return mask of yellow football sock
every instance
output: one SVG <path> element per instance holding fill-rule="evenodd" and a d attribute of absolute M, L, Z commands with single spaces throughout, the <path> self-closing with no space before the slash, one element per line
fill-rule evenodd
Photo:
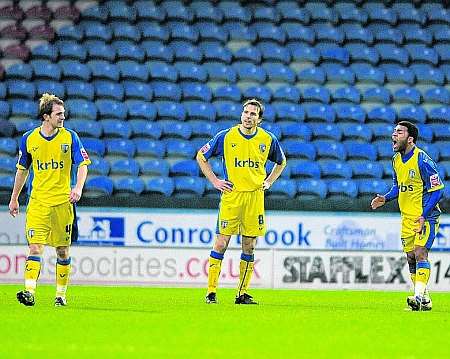
<path fill-rule="evenodd" d="M 240 296 L 246 293 L 248 289 L 251 278 L 253 274 L 254 268 L 254 256 L 252 255 L 248 255 L 243 253 L 241 254 L 240 267 L 240 275 L 239 279 L 238 292 L 237 296 Z"/>
<path fill-rule="evenodd" d="M 415 296 L 418 296 L 423 297 L 425 292 L 426 288 L 430 275 L 430 264 L 426 259 L 425 261 L 421 261 L 417 262 L 417 268 L 415 282 Z"/>
<path fill-rule="evenodd" d="M 41 258 L 38 256 L 28 256 L 25 265 L 24 280 L 25 278 L 25 290 L 26 290 L 34 294 L 36 289 L 37 281 L 39 277 L 41 268 Z"/>
<path fill-rule="evenodd" d="M 217 291 L 218 282 L 221 270 L 221 266 L 224 255 L 220 253 L 213 251 L 212 250 L 209 259 L 208 282 L 208 286 L 207 293 L 216 293 Z"/>
<path fill-rule="evenodd" d="M 65 297 L 69 280 L 70 271 L 71 267 L 70 262 L 71 264 L 71 258 L 64 260 L 58 258 L 57 260 L 56 269 L 56 297 Z"/>

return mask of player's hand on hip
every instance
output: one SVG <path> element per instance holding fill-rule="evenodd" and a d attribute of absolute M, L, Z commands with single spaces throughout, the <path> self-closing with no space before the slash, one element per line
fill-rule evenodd
<path fill-rule="evenodd" d="M 81 197 L 82 191 L 75 188 L 73 188 L 70 193 L 69 202 L 71 203 L 75 203 L 79 201 Z"/>
<path fill-rule="evenodd" d="M 265 179 L 262 185 L 262 188 L 264 191 L 269 189 L 271 187 L 271 183 L 266 180 Z"/>
<path fill-rule="evenodd" d="M 231 192 L 233 188 L 233 184 L 230 182 L 226 180 L 217 179 L 213 184 L 216 189 L 222 192 Z"/>
<path fill-rule="evenodd" d="M 9 212 L 12 217 L 16 217 L 19 213 L 19 204 L 18 200 L 14 200 L 12 198 L 9 204 Z"/>
<path fill-rule="evenodd" d="M 384 205 L 386 201 L 384 196 L 377 194 L 376 197 L 373 198 L 371 202 L 371 207 L 372 209 L 376 209 Z"/>
<path fill-rule="evenodd" d="M 419 233 L 421 233 L 424 227 L 425 219 L 422 215 L 415 220 L 415 223 L 418 223 L 418 227 L 414 229 L 414 232 Z"/>

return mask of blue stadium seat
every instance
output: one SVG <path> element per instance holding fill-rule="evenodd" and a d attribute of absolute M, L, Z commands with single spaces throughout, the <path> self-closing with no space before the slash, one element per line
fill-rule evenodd
<path fill-rule="evenodd" d="M 225 47 L 214 42 L 204 42 L 199 45 L 199 49 L 203 52 L 204 61 L 206 62 L 210 61 L 221 62 L 225 64 L 230 64 L 232 59 L 232 53 Z"/>
<path fill-rule="evenodd" d="M 212 123 L 204 121 L 194 120 L 195 121 L 190 121 L 188 122 L 191 128 L 192 132 L 192 137 L 212 138 L 218 131 L 216 123 Z"/>
<path fill-rule="evenodd" d="M 273 106 L 269 104 L 265 104 L 265 109 L 263 119 L 264 117 L 264 121 L 273 122 L 275 121 L 276 114 Z"/>
<path fill-rule="evenodd" d="M 166 151 L 166 147 L 164 142 L 162 141 L 145 138 L 135 138 L 133 141 L 136 147 L 136 156 L 142 156 L 146 158 L 150 157 L 159 158 L 164 158 Z"/>
<path fill-rule="evenodd" d="M 140 167 L 138 162 L 133 159 L 129 158 L 125 159 L 119 159 L 112 162 L 110 172 L 111 175 L 121 175 L 138 176 L 140 171 Z"/>
<path fill-rule="evenodd" d="M 176 139 L 169 139 L 165 141 L 166 145 L 166 149 L 167 157 L 169 157 L 193 159 L 196 153 L 196 150 L 192 144 L 188 141 Z"/>
<path fill-rule="evenodd" d="M 83 12 L 83 18 L 88 20 L 102 22 L 106 22 L 108 15 L 107 9 L 104 6 L 100 5 L 96 5 L 86 8 Z"/>
<path fill-rule="evenodd" d="M 19 135 L 21 135 L 28 131 L 29 131 L 36 128 L 37 127 L 41 126 L 42 123 L 38 120 L 32 119 L 26 119 L 24 120 L 14 120 L 15 127 L 14 130 L 16 130 Z M 9 121 L 2 121 L 0 124 L 3 122 L 12 123 Z"/>
<path fill-rule="evenodd" d="M 215 89 L 214 91 L 214 95 L 213 95 L 215 100 L 221 100 L 238 102 L 241 101 L 242 96 L 241 91 L 241 90 L 238 86 L 234 85 L 224 85 L 226 86 L 221 86 Z"/>
<path fill-rule="evenodd" d="M 65 81 L 71 79 L 75 80 L 79 80 L 87 82 L 91 79 L 92 71 L 90 67 L 85 64 L 82 64 L 76 61 L 69 60 L 61 61 L 60 60 L 59 64 L 62 70 L 62 75 Z"/>
<path fill-rule="evenodd" d="M 274 135 L 278 140 L 280 140 L 282 136 L 282 131 L 280 125 L 281 124 L 277 124 L 263 121 L 260 126 L 264 129 L 268 131 Z"/>
<path fill-rule="evenodd" d="M 322 64 L 322 67 L 325 71 L 328 83 L 333 82 L 343 83 L 351 85 L 355 84 L 355 75 L 353 71 L 348 67 L 344 67 L 337 64 L 330 63 L 326 64 Z"/>
<path fill-rule="evenodd" d="M 35 119 L 38 115 L 38 107 L 37 103 L 34 102 L 29 100 L 23 99 L 10 99 L 9 102 L 11 113 L 10 111 L 10 115 L 13 117 L 21 116 L 19 117 L 31 118 Z"/>
<path fill-rule="evenodd" d="M 359 43 L 372 44 L 374 40 L 374 37 L 371 31 L 367 29 L 362 27 L 361 23 L 345 23 L 340 26 L 343 31 L 345 36 L 346 43 Z"/>
<path fill-rule="evenodd" d="M 393 10 L 389 8 L 384 7 L 383 3 L 376 3 L 368 2 L 363 5 L 363 9 L 367 11 L 370 21 L 377 22 L 387 23 L 391 25 L 395 25 L 397 21 L 397 13 Z"/>
<path fill-rule="evenodd" d="M 114 40 L 124 40 L 134 42 L 136 43 L 140 41 L 141 35 L 140 30 L 135 26 L 125 22 L 119 21 L 121 22 L 118 22 L 114 21 L 110 23 L 111 28 L 113 32 L 113 36 Z"/>
<path fill-rule="evenodd" d="M 6 68 L 5 73 L 5 77 L 8 79 L 18 79 L 31 80 L 31 79 L 33 75 L 33 69 L 31 65 L 26 63 L 20 64 L 22 63 L 15 63 L 17 64 L 13 64 Z"/>
<path fill-rule="evenodd" d="M 152 61 L 161 61 L 169 63 L 173 62 L 174 56 L 174 52 L 172 48 L 168 46 L 166 46 L 163 42 L 159 41 L 151 40 L 145 40 L 140 45 L 145 53 L 147 58 Z"/>
<path fill-rule="evenodd" d="M 103 176 L 98 176 L 94 177 L 91 177 L 87 179 L 85 186 L 85 194 L 89 197 L 107 196 L 111 196 L 113 192 L 113 181 L 109 177 Z"/>
<path fill-rule="evenodd" d="M 103 132 L 102 125 L 98 121 L 87 119 L 78 119 L 74 118 L 76 119 L 71 119 L 64 123 L 66 127 L 72 129 L 76 132 L 81 136 L 85 137 L 89 137 L 100 138 Z"/>
<path fill-rule="evenodd" d="M 344 196 L 345 197 L 356 198 L 358 194 L 358 188 L 355 182 L 351 180 L 347 179 L 335 179 L 328 182 L 327 186 L 328 192 L 329 197 L 340 197 Z"/>
<path fill-rule="evenodd" d="M 262 55 L 260 49 L 256 47 L 250 46 L 246 47 L 242 47 L 238 49 L 238 50 L 234 52 L 233 57 L 234 61 L 249 62 L 253 63 L 257 65 L 261 63 Z"/>
<path fill-rule="evenodd" d="M 359 104 L 361 100 L 361 94 L 357 88 L 352 86 L 348 87 L 342 87 L 337 89 L 332 93 L 332 97 L 334 102 L 348 103 L 348 102 L 352 103 Z"/>
<path fill-rule="evenodd" d="M 320 163 L 321 177 L 327 179 L 333 178 L 337 178 L 350 179 L 352 176 L 352 169 L 348 163 L 339 161 L 331 160 L 327 160 L 325 161 L 321 161 Z"/>
<path fill-rule="evenodd" d="M 162 131 L 161 125 L 157 122 L 149 121 L 145 119 L 131 119 L 128 121 L 130 125 L 132 130 L 132 134 L 134 138 L 145 138 L 158 139 L 161 137 Z"/>
<path fill-rule="evenodd" d="M 145 57 L 145 52 L 141 47 L 130 41 L 116 40 L 111 43 L 111 45 L 116 52 L 117 60 L 129 60 L 133 61 L 140 62 L 144 61 Z"/>
<path fill-rule="evenodd" d="M 439 69 L 427 64 L 411 64 L 410 67 L 414 74 L 418 83 L 431 84 L 440 86 L 444 85 L 445 81 L 445 77 L 444 72 Z"/>
<path fill-rule="evenodd" d="M 97 107 L 99 116 L 105 118 L 110 118 L 125 119 L 127 116 L 127 106 L 122 102 L 112 100 L 108 100 L 96 100 L 95 103 Z"/>
<path fill-rule="evenodd" d="M 37 94 L 40 95 L 46 93 L 46 92 L 54 94 L 60 98 L 64 98 L 66 94 L 66 90 L 63 84 L 59 82 L 43 80 L 39 81 L 35 81 Z"/>
<path fill-rule="evenodd" d="M 297 191 L 297 187 L 296 182 L 297 181 L 283 178 L 280 178 L 276 181 L 275 181 L 266 193 L 265 196 L 269 198 L 286 199 L 291 199 L 295 198 Z"/>
<path fill-rule="evenodd" d="M 322 140 L 317 140 L 319 141 L 314 141 L 314 145 L 317 153 L 317 157 L 322 160 L 325 159 L 332 159 L 341 161 L 345 160 L 347 156 L 345 148 L 343 144 L 341 143 Z"/>
<path fill-rule="evenodd" d="M 260 83 L 264 83 L 266 80 L 266 72 L 264 68 L 255 65 L 250 63 L 239 62 L 235 62 L 232 66 L 235 70 L 238 76 L 239 80 L 244 81 L 248 81 Z"/>
<path fill-rule="evenodd" d="M 394 128 L 394 123 L 390 124 L 380 123 L 376 123 L 374 124 L 366 124 L 366 127 L 370 128 L 372 133 L 373 139 L 374 141 L 379 140 L 385 140 L 390 138 L 393 132 Z"/>
<path fill-rule="evenodd" d="M 93 84 L 95 88 L 95 93 L 97 98 L 108 99 L 119 101 L 123 100 L 124 94 L 124 89 L 122 84 L 108 81 L 100 80 L 96 80 Z"/>
<path fill-rule="evenodd" d="M 441 122 L 446 123 L 450 123 L 450 107 L 448 106 L 440 106 L 430 110 L 428 114 L 428 122 L 438 123 Z"/>
<path fill-rule="evenodd" d="M 122 178 L 114 181 L 114 192 L 117 196 L 117 194 L 121 194 L 130 195 L 128 194 L 136 195 L 140 195 L 145 189 L 145 184 L 143 179 L 138 177 L 128 177 Z"/>
<path fill-rule="evenodd" d="M 278 62 L 287 65 L 289 64 L 291 59 L 291 55 L 290 51 L 283 46 L 276 45 L 271 42 L 259 42 L 257 47 L 261 52 L 263 62 Z"/>
<path fill-rule="evenodd" d="M 124 89 L 126 99 L 136 99 L 140 100 L 149 101 L 153 98 L 153 91 L 152 87 L 148 84 L 137 81 L 124 81 L 122 82 Z"/>
<path fill-rule="evenodd" d="M 298 103 L 300 102 L 301 94 L 300 90 L 296 87 L 294 86 L 286 85 L 280 87 L 276 89 L 273 95 L 273 100 L 276 101 L 286 101 L 294 103 Z"/>
<path fill-rule="evenodd" d="M 391 95 L 390 90 L 384 87 L 372 87 L 365 90 L 363 96 L 363 100 L 365 101 L 382 103 L 383 104 L 387 104 L 391 103 Z"/>
<path fill-rule="evenodd" d="M 283 29 L 279 27 L 274 24 L 268 23 L 259 23 L 257 22 L 250 26 L 255 29 L 259 41 L 268 42 L 272 42 L 273 45 L 276 46 L 275 44 L 279 44 L 281 45 L 285 43 L 286 39 L 286 35 Z"/>
<path fill-rule="evenodd" d="M 12 156 L 15 156 L 17 153 L 17 144 L 15 140 L 11 138 L 0 138 L 0 153 L 5 154 Z"/>
<path fill-rule="evenodd" d="M 377 179 L 362 179 L 358 181 L 357 180 L 358 188 L 358 192 L 360 196 L 371 196 L 372 198 L 377 194 L 386 194 L 389 189 L 389 187 L 385 181 Z"/>
<path fill-rule="evenodd" d="M 298 73 L 297 78 L 300 83 L 311 83 L 319 85 L 323 85 L 325 83 L 326 77 L 325 71 L 322 68 L 318 67 L 313 67 L 309 68 L 306 68 L 302 70 Z"/>
<path fill-rule="evenodd" d="M 5 98 L 7 94 L 7 90 L 5 82 L 1 82 L 3 83 L 0 83 L 0 97 L 1 99 L 5 99 Z"/>
<path fill-rule="evenodd" d="M 147 160 L 142 164 L 141 168 L 141 172 L 143 175 L 154 176 L 168 177 L 169 175 L 169 163 L 163 159 L 149 159 L 151 160 Z"/>
<path fill-rule="evenodd" d="M 442 124 L 434 124 L 432 125 L 428 124 L 426 128 L 431 128 L 428 126 L 431 126 L 432 132 L 432 138 L 433 136 L 435 141 L 450 141 L 450 126 Z M 420 130 L 419 134 L 423 133 Z M 430 142 L 432 141 L 428 141 L 426 142 Z"/>
<path fill-rule="evenodd" d="M 448 63 L 450 60 L 450 44 L 446 43 L 447 44 L 440 44 L 434 45 L 434 48 L 437 52 L 439 56 L 441 62 L 443 62 Z"/>
<path fill-rule="evenodd" d="M 347 141 L 343 144 L 347 153 L 347 159 L 360 159 L 372 161 L 375 161 L 377 157 L 377 151 L 374 145 L 370 143 L 364 143 L 353 141 Z"/>
<path fill-rule="evenodd" d="M 143 0 L 138 1 L 133 1 L 133 5 L 136 10 L 136 16 L 138 20 L 146 20 L 150 21 L 161 22 L 165 20 L 166 15 L 165 11 L 162 7 L 158 6 L 151 2 Z"/>
<path fill-rule="evenodd" d="M 211 22 L 201 22 L 197 21 L 195 24 L 195 27 L 199 35 L 200 41 L 216 41 L 225 44 L 228 39 L 228 33 L 221 27 Z"/>
<path fill-rule="evenodd" d="M 245 24 L 240 22 L 232 21 L 226 21 L 222 26 L 225 31 L 229 33 L 229 40 L 248 41 L 246 42 L 253 43 L 256 41 L 257 37 L 256 31 L 252 28 L 250 28 Z"/>
<path fill-rule="evenodd" d="M 297 182 L 297 191 L 299 198 L 303 198 L 306 196 L 317 197 L 321 199 L 325 199 L 328 193 L 326 182 L 322 180 L 312 179 L 302 179 Z"/>
<path fill-rule="evenodd" d="M 321 123 L 313 123 L 315 124 L 310 124 L 310 128 L 311 128 L 314 140 L 330 140 L 338 142 L 340 141 L 342 137 L 342 133 L 341 129 L 338 125 L 330 123 L 325 124 Z"/>
<path fill-rule="evenodd" d="M 392 146 L 392 142 L 386 139 L 389 137 L 385 137 L 385 139 L 374 142 L 373 145 L 375 146 L 377 153 L 378 159 L 382 160 L 384 159 L 388 160 L 387 159 L 391 160 L 394 153 L 393 154 Z"/>
<path fill-rule="evenodd" d="M 32 55 L 34 59 L 42 59 L 54 62 L 57 60 L 59 54 L 59 50 L 58 49 L 55 45 L 51 44 L 44 44 L 37 46 L 33 49 L 32 50 Z M 80 41 L 81 39 L 78 40 L 74 39 L 72 40 L 76 41 Z M 67 29 L 67 26 L 62 29 Z M 61 30 L 58 32 L 61 34 Z M 72 27 L 76 29 L 77 28 L 72 26 Z M 81 37 L 82 35 L 81 31 L 79 31 L 81 33 Z M 61 35 L 58 37 L 61 38 Z"/>
<path fill-rule="evenodd" d="M 151 193 L 163 195 L 167 197 L 170 197 L 173 193 L 175 189 L 174 179 L 167 177 L 158 177 L 150 179 L 146 182 L 146 186 L 145 188 L 146 192 Z"/>
<path fill-rule="evenodd" d="M 108 176 L 108 175 L 110 171 L 110 166 L 109 161 L 106 160 L 100 157 L 96 157 L 90 156 L 91 163 L 89 166 L 89 175 L 93 175 Z"/>
<path fill-rule="evenodd" d="M 330 92 L 327 88 L 318 86 L 316 87 L 309 87 L 303 90 L 303 99 L 304 101 L 317 102 L 322 102 L 320 103 L 328 104 L 330 101 L 331 96 Z"/>
<path fill-rule="evenodd" d="M 125 2 L 119 1 L 108 1 L 105 5 L 108 14 L 108 18 L 113 21 L 121 21 L 134 22 L 136 18 L 136 9 L 132 6 L 127 5 Z"/>
<path fill-rule="evenodd" d="M 77 42 L 71 41 L 60 41 L 58 43 L 59 57 L 62 61 L 63 59 L 70 60 L 74 60 L 82 62 L 86 60 L 87 55 L 87 51 L 85 47 Z"/>
<path fill-rule="evenodd" d="M 218 63 L 205 63 L 203 66 L 207 73 L 210 81 L 223 81 L 227 83 L 227 84 L 231 83 L 235 83 L 237 80 L 237 75 L 236 71 L 233 67 Z"/>
<path fill-rule="evenodd" d="M 413 71 L 409 68 L 403 67 L 397 64 L 390 63 L 388 64 L 383 64 L 380 66 L 385 72 L 386 78 L 388 82 L 392 83 L 396 83 L 405 84 L 410 86 L 415 83 L 415 75 Z"/>
<path fill-rule="evenodd" d="M 92 60 L 87 62 L 88 67 L 90 68 L 92 73 L 92 77 L 98 79 L 105 79 L 111 81 L 115 81 L 115 82 L 119 81 L 120 76 L 120 72 L 118 66 L 103 60 Z"/>
<path fill-rule="evenodd" d="M 103 128 L 103 133 L 106 138 L 114 137 L 127 138 L 131 137 L 132 131 L 131 125 L 127 122 L 121 120 L 111 119 L 106 119 L 100 121 Z"/>
<path fill-rule="evenodd" d="M 354 71 L 357 81 L 363 83 L 372 83 L 378 85 L 383 85 L 385 81 L 385 72 L 377 67 L 372 67 L 371 65 L 362 63 L 355 63 L 350 66 L 353 71 Z"/>
<path fill-rule="evenodd" d="M 393 98 L 394 102 L 408 103 L 418 105 L 421 103 L 421 94 L 417 89 L 409 87 L 405 87 L 397 89 L 394 93 Z"/>
<path fill-rule="evenodd" d="M 34 83 L 28 81 L 20 80 L 9 80 L 7 81 L 8 93 L 9 97 L 11 97 L 16 98 L 14 97 L 24 98 L 28 99 L 33 100 L 36 94 L 36 91 Z"/>
<path fill-rule="evenodd" d="M 0 121 L 0 137 L 12 137 L 16 131 L 16 124 L 8 120 L 4 120 L 4 119 Z"/>
<path fill-rule="evenodd" d="M 431 143 L 433 140 L 433 131 L 432 127 L 428 124 L 417 124 L 417 126 L 419 130 L 419 141 L 423 141 Z"/>
<path fill-rule="evenodd" d="M 197 21 L 212 21 L 219 24 L 223 21 L 223 12 L 218 8 L 214 6 L 210 2 L 206 1 L 200 1 L 198 2 L 191 2 L 190 9 L 192 10 Z"/>
<path fill-rule="evenodd" d="M 87 100 L 92 101 L 94 98 L 94 88 L 93 84 L 84 81 L 72 80 L 64 81 L 65 92 L 69 98 L 78 98 Z"/>
<path fill-rule="evenodd" d="M 183 100 L 196 100 L 206 102 L 210 102 L 212 98 L 212 93 L 211 89 L 207 86 L 202 84 L 196 83 L 185 83 L 181 85 L 183 96 Z"/>
<path fill-rule="evenodd" d="M 159 122 L 161 123 L 162 131 L 162 138 L 174 138 L 189 139 L 192 133 L 192 129 L 189 123 L 184 122 L 175 120 L 164 120 Z"/>
<path fill-rule="evenodd" d="M 439 58 L 438 53 L 434 49 L 427 46 L 423 44 L 406 44 L 405 47 L 409 54 L 411 61 L 416 62 L 427 63 L 435 66 L 438 64 Z"/>
<path fill-rule="evenodd" d="M 298 140 L 288 140 L 281 141 L 281 146 L 285 152 L 288 158 L 301 158 L 309 160 L 315 160 L 316 156 L 316 150 L 314 146 L 310 143 L 299 142 Z"/>
<path fill-rule="evenodd" d="M 305 45 L 301 42 L 291 42 L 286 45 L 287 49 L 289 49 L 291 53 L 291 57 L 293 62 L 308 62 L 314 64 L 318 64 L 321 58 L 319 50 L 313 47 Z"/>
<path fill-rule="evenodd" d="M 174 178 L 175 186 L 175 191 L 173 195 L 176 197 L 189 197 L 187 198 L 202 196 L 205 190 L 206 183 L 204 178 L 196 177 L 187 177 L 183 176 Z"/>
<path fill-rule="evenodd" d="M 157 108 L 158 120 L 169 119 L 181 120 L 185 120 L 186 116 L 186 112 L 185 108 L 182 104 L 174 102 L 164 101 L 154 102 Z"/>
<path fill-rule="evenodd" d="M 128 117 L 136 119 L 144 119 L 148 121 L 152 121 L 156 119 L 157 115 L 157 109 L 155 104 L 147 101 L 137 100 L 126 100 L 125 104 L 128 110 Z M 124 110 L 123 107 L 121 107 L 122 114 Z"/>
<path fill-rule="evenodd" d="M 350 56 L 349 52 L 346 48 L 342 47 L 329 47 L 321 50 L 321 53 L 322 61 L 325 62 L 337 63 L 345 66 L 349 64 Z"/>
<path fill-rule="evenodd" d="M 391 124 L 395 122 L 397 115 L 395 111 L 392 107 L 388 106 L 379 106 L 381 107 L 376 107 L 369 111 L 367 115 L 367 120 L 370 122 L 383 122 Z"/>
<path fill-rule="evenodd" d="M 85 138 L 81 138 L 81 142 L 82 142 L 84 147 L 90 156 L 95 155 L 101 157 L 103 157 L 105 153 L 105 149 L 106 149 L 104 141 L 97 138 L 89 138 L 83 137 Z"/>
<path fill-rule="evenodd" d="M 287 22 L 291 22 L 295 23 L 297 22 L 305 24 L 309 24 L 310 20 L 310 15 L 309 11 L 302 7 L 298 7 L 297 2 L 293 7 L 291 2 L 278 2 L 276 6 L 279 12 L 280 12 L 281 18 Z"/>
<path fill-rule="evenodd" d="M 383 176 L 383 167 L 380 163 L 376 162 L 359 161 L 355 161 L 350 163 L 353 175 L 352 178 L 370 178 L 381 179 Z"/>
<path fill-rule="evenodd" d="M 324 104 L 310 104 L 304 106 L 306 115 L 305 121 L 312 122 L 322 122 L 331 123 L 335 121 L 336 115 L 335 111 L 331 106 Z"/>
<path fill-rule="evenodd" d="M 291 138 L 303 141 L 309 141 L 312 137 L 312 132 L 311 127 L 305 124 L 292 121 L 280 121 L 276 123 L 278 123 L 283 139 Z M 263 122 L 263 127 L 268 124 Z M 278 135 L 277 138 L 281 138 Z"/>
<path fill-rule="evenodd" d="M 405 43 L 420 43 L 423 45 L 431 45 L 433 40 L 432 33 L 426 29 L 424 29 L 417 25 L 413 26 L 409 24 L 400 24 L 404 37 Z"/>
<path fill-rule="evenodd" d="M 151 40 L 151 42 L 157 42 L 162 43 L 167 42 L 170 38 L 170 31 L 164 26 L 162 26 L 157 23 L 150 21 L 140 21 L 137 25 L 141 33 L 142 44 L 147 43 L 148 40 Z M 146 48 L 150 48 L 147 45 Z"/>
<path fill-rule="evenodd" d="M 87 51 L 87 55 L 89 59 L 96 59 L 103 60 L 111 62 L 115 60 L 116 56 L 116 52 L 111 45 L 107 44 L 103 41 L 97 40 L 84 41 L 84 45 Z"/>
<path fill-rule="evenodd" d="M 129 61 L 117 61 L 117 65 L 119 69 L 121 78 L 124 80 L 129 80 L 133 81 L 135 80 L 145 82 L 148 80 L 149 74 L 148 70 L 145 65 L 140 64 L 134 61 Z"/>
<path fill-rule="evenodd" d="M 275 63 L 266 62 L 262 66 L 265 70 L 267 75 L 268 81 L 278 81 L 287 83 L 294 84 L 296 80 L 296 75 L 294 71 L 290 67 L 283 65 L 279 63 Z"/>
<path fill-rule="evenodd" d="M 407 106 L 400 109 L 399 112 L 398 116 L 400 120 L 406 120 L 415 123 L 425 123 L 426 121 L 427 115 L 425 111 L 422 107 L 418 106 Z"/>
<path fill-rule="evenodd" d="M 423 94 L 424 103 L 425 102 L 429 103 L 446 104 L 450 104 L 450 91 L 444 87 L 433 87 L 435 88 L 430 88 L 426 90 Z"/>
<path fill-rule="evenodd" d="M 176 82 L 178 78 L 178 73 L 175 67 L 166 64 L 162 62 L 160 62 L 154 61 L 156 62 L 151 62 L 147 63 L 149 67 L 150 75 L 153 80 L 156 80 L 172 82 Z"/>
<path fill-rule="evenodd" d="M 380 62 L 394 62 L 404 66 L 408 65 L 409 61 L 409 54 L 404 48 L 398 47 L 393 44 L 385 44 L 382 43 L 374 45 L 380 56 Z"/>
<path fill-rule="evenodd" d="M 255 7 L 253 10 L 253 21 L 257 22 L 276 23 L 280 20 L 280 16 L 274 7 L 264 6 L 260 6 L 262 7 Z"/>
<path fill-rule="evenodd" d="M 113 139 L 105 139 L 106 151 L 107 155 L 113 155 L 124 156 L 130 158 L 134 157 L 136 150 L 136 146 L 134 142 L 128 139 L 111 138 Z"/>
<path fill-rule="evenodd" d="M 170 173 L 171 177 L 182 176 L 198 177 L 200 173 L 199 168 L 199 167 L 196 160 L 182 160 L 174 162 L 170 166 Z"/>
<path fill-rule="evenodd" d="M 291 178 L 305 178 L 320 179 L 321 175 L 321 170 L 319 165 L 317 162 L 300 160 L 290 160 L 289 162 Z"/>
<path fill-rule="evenodd" d="M 404 38 L 403 34 L 399 29 L 393 28 L 390 28 L 386 29 L 380 29 L 374 33 L 375 40 L 380 43 L 390 43 L 401 46 L 403 43 Z"/>
<path fill-rule="evenodd" d="M 239 122 L 240 120 L 241 115 L 242 111 L 242 107 L 241 104 L 233 102 L 227 101 L 218 101 L 214 103 L 214 106 L 216 110 L 216 114 L 217 120 L 234 120 L 235 122 Z"/>
<path fill-rule="evenodd" d="M 83 23 L 85 39 L 92 40 L 99 40 L 107 42 L 110 42 L 113 34 L 111 28 L 108 26 L 99 22 L 93 21 L 89 21 L 91 22 L 85 22 Z"/>
<path fill-rule="evenodd" d="M 314 44 L 315 40 L 315 32 L 310 27 L 301 25 L 302 24 L 289 22 L 285 23 L 284 22 L 279 25 L 286 33 L 286 38 L 288 42 L 302 42 L 306 43 L 310 45 Z"/>
<path fill-rule="evenodd" d="M 61 69 L 59 65 L 46 60 L 32 60 L 29 62 L 33 70 L 34 75 L 34 79 L 47 79 L 57 81 L 59 81 L 61 77 Z"/>
<path fill-rule="evenodd" d="M 245 89 L 243 93 L 244 98 L 255 98 L 260 100 L 264 102 L 264 103 L 268 103 L 271 101 L 272 97 L 272 93 L 271 89 L 267 87 L 262 85 L 261 86 L 257 85 L 259 86 L 251 86 Z"/>
<path fill-rule="evenodd" d="M 184 103 L 188 119 L 192 120 L 196 120 L 215 121 L 216 113 L 215 107 L 211 104 L 206 102 L 194 101 L 189 101 Z"/>
<path fill-rule="evenodd" d="M 181 21 L 190 23 L 193 19 L 193 13 L 190 8 L 184 6 L 181 2 L 175 1 L 166 1 L 161 3 L 160 7 L 165 10 L 166 14 L 166 20 L 170 21 L 172 20 L 177 21 Z"/>
<path fill-rule="evenodd" d="M 188 42 L 184 41 L 172 41 L 170 44 L 170 48 L 172 49 L 174 56 L 175 61 L 185 61 L 197 63 L 199 64 L 202 60 L 203 56 L 202 51 L 197 47 Z"/>
<path fill-rule="evenodd" d="M 224 21 L 235 21 L 246 24 L 250 23 L 251 19 L 251 12 L 247 9 L 236 3 L 231 1 L 223 1 L 219 3 L 218 8 L 223 12 L 224 16 Z"/>
<path fill-rule="evenodd" d="M 447 151 L 448 147 L 446 143 L 442 146 L 439 146 L 443 144 L 442 143 L 436 142 L 432 144 L 422 143 L 420 144 L 420 148 L 426 152 L 434 161 L 438 163 L 441 157 L 443 151 Z M 443 158 L 443 160 L 449 160 L 449 157 L 447 153 L 447 158 Z"/>
<path fill-rule="evenodd" d="M 311 21 L 320 23 L 325 22 L 336 24 L 338 20 L 338 15 L 334 8 L 328 8 L 326 3 L 316 2 L 309 2 L 305 4 L 305 8 L 309 11 L 311 17 Z"/>
<path fill-rule="evenodd" d="M 367 63 L 371 65 L 376 65 L 378 62 L 380 57 L 376 49 L 363 44 L 352 43 L 345 45 L 345 49 L 348 51 L 350 58 L 352 62 L 360 62 Z"/>
<path fill-rule="evenodd" d="M 319 24 L 315 24 L 316 41 L 324 43 L 324 42 L 331 43 L 338 45 L 342 44 L 344 40 L 344 34 L 342 30 L 329 25 Z"/>
<path fill-rule="evenodd" d="M 156 100 L 167 100 L 177 102 L 181 100 L 182 92 L 180 86 L 174 83 L 168 82 L 159 81 L 155 82 L 152 82 L 153 92 L 153 98 Z"/>
<path fill-rule="evenodd" d="M 299 122 L 303 122 L 305 118 L 305 112 L 302 106 L 295 104 L 287 102 L 271 102 L 275 110 L 277 118 L 281 120 L 285 120 L 290 121 L 288 120 Z"/>

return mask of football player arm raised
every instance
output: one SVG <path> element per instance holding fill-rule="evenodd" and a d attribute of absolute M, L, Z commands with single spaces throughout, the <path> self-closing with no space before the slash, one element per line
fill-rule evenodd
<path fill-rule="evenodd" d="M 196 159 L 202 172 L 205 176 L 211 183 L 216 189 L 222 192 L 228 192 L 232 191 L 232 183 L 226 180 L 219 179 L 212 170 L 211 166 L 208 162 L 204 155 L 203 155 L 200 150 L 197 154 Z"/>
<path fill-rule="evenodd" d="M 19 212 L 19 205 L 18 198 L 21 191 L 27 179 L 29 173 L 29 169 L 24 169 L 18 168 L 16 172 L 14 185 L 9 204 L 9 212 L 14 218 Z"/>

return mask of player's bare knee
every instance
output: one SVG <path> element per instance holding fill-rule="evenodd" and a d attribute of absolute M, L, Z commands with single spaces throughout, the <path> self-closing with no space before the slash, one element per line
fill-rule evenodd
<path fill-rule="evenodd" d="M 56 249 L 57 257 L 60 259 L 68 259 L 69 257 L 69 247 L 65 247 L 65 246 L 63 247 L 57 247 Z"/>
<path fill-rule="evenodd" d="M 428 250 L 424 247 L 416 247 L 414 253 L 415 251 L 415 258 L 416 262 L 421 261 L 426 261 L 428 257 Z"/>
<path fill-rule="evenodd" d="M 44 246 L 39 244 L 30 244 L 29 247 L 29 255 L 36 256 L 41 256 L 43 253 Z"/>
<path fill-rule="evenodd" d="M 242 250 L 244 254 L 253 255 L 255 249 L 256 243 L 256 237 L 243 237 L 242 244 Z"/>
<path fill-rule="evenodd" d="M 229 239 L 219 236 L 217 236 L 215 240 L 214 247 L 213 246 L 214 251 L 215 251 L 222 254 L 227 250 Z"/>

